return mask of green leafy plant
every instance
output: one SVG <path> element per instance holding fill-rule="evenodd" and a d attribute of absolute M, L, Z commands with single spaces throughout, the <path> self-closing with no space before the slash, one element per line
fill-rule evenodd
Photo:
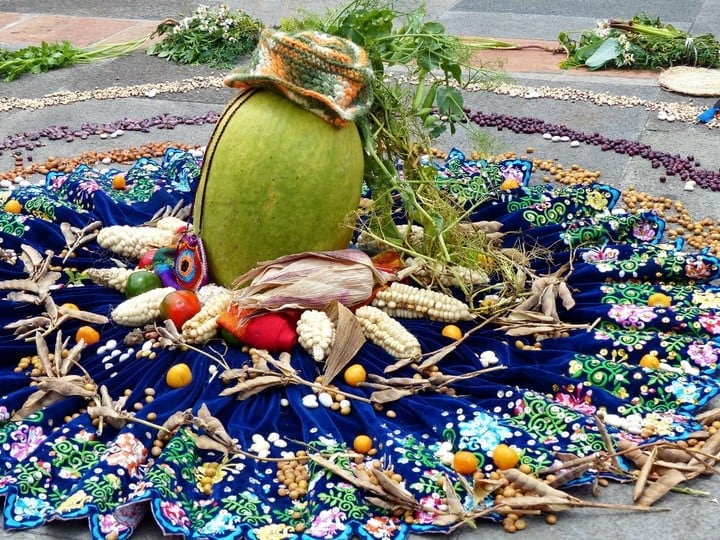
<path fill-rule="evenodd" d="M 655 69 L 666 68 L 675 65 L 687 65 L 713 68 L 720 66 L 720 45 L 713 35 L 707 34 L 694 37 L 684 32 L 641 13 L 626 21 L 612 20 L 601 21 L 595 29 L 581 31 L 577 40 L 572 39 L 567 31 L 560 33 L 558 39 L 568 55 L 566 60 L 561 63 L 562 67 L 568 68 L 584 66 L 592 70 L 604 68 L 624 68 Z"/>
<path fill-rule="evenodd" d="M 448 34 L 441 23 L 425 20 L 426 12 L 422 6 L 403 11 L 395 3 L 376 0 L 353 0 L 346 6 L 324 18 L 317 16 L 283 20 L 280 28 L 286 31 L 317 30 L 350 39 L 366 50 L 375 72 L 372 88 L 374 101 L 370 113 L 356 120 L 365 149 L 365 182 L 372 192 L 372 201 L 364 216 L 363 231 L 404 256 L 427 261 L 429 265 L 445 270 L 454 265 L 475 270 L 480 267 L 478 253 L 487 254 L 492 247 L 482 234 L 463 232 L 472 208 L 457 202 L 436 184 L 436 171 L 426 158 L 431 149 L 432 140 L 448 130 L 453 134 L 459 125 L 466 125 L 462 88 L 482 78 L 489 80 L 498 75 L 470 66 L 469 59 L 479 44 L 467 45 L 460 38 Z M 422 229 L 422 241 L 410 240 L 409 233 L 397 226 L 398 217 Z M 503 258 L 502 253 L 492 255 L 500 262 Z M 499 46 L 494 40 L 489 46 Z M 504 267 L 510 272 L 511 263 Z"/>
<path fill-rule="evenodd" d="M 10 82 L 25 74 L 36 74 L 77 64 L 84 64 L 102 60 L 114 58 L 128 54 L 137 49 L 147 42 L 147 37 L 132 41 L 89 48 L 79 48 L 66 41 L 59 43 L 49 43 L 43 42 L 39 45 L 33 45 L 16 50 L 0 49 L 0 75 L 5 82 Z"/>
<path fill-rule="evenodd" d="M 202 4 L 190 15 L 179 20 L 167 19 L 158 26 L 154 35 L 162 38 L 147 49 L 147 53 L 179 63 L 192 65 L 205 64 L 219 68 L 229 68 L 234 66 L 241 56 L 251 52 L 257 44 L 260 32 L 263 28 L 263 24 L 241 10 L 232 11 L 224 4 L 219 4 L 215 9 Z"/>

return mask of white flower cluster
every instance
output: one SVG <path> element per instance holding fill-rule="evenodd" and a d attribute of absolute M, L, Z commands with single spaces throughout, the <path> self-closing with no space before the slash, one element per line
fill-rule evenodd
<path fill-rule="evenodd" d="M 185 17 L 172 29 L 172 33 L 181 33 L 189 30 L 194 29 L 209 33 L 222 33 L 223 38 L 233 43 L 238 38 L 231 33 L 231 29 L 236 26 L 237 22 L 236 18 L 230 11 L 226 4 L 219 4 L 215 10 L 214 10 L 203 4 L 199 5 L 191 16 Z"/>

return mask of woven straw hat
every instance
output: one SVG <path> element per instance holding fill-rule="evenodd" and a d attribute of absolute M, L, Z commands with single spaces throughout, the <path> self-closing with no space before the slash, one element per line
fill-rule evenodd
<path fill-rule="evenodd" d="M 684 66 L 676 66 L 663 71 L 659 76 L 659 83 L 664 89 L 675 92 L 695 96 L 703 96 L 707 97 L 720 96 L 720 69 L 714 69 Z"/>
<path fill-rule="evenodd" d="M 370 83 L 374 75 L 366 51 L 350 40 L 314 31 L 307 31 L 291 34 L 266 29 L 261 34 L 258 45 L 253 55 L 249 72 L 239 69 L 232 72 L 225 78 L 225 85 L 236 88 L 268 88 L 281 93 L 291 100 L 337 126 L 342 126 L 368 111 L 372 102 Z"/>

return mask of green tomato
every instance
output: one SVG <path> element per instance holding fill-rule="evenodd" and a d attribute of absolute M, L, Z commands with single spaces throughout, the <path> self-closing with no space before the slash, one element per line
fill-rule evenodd
<path fill-rule="evenodd" d="M 161 287 L 162 285 L 160 277 L 153 272 L 145 270 L 139 270 L 129 274 L 126 284 L 126 296 L 129 298 L 136 296 L 149 290 Z"/>

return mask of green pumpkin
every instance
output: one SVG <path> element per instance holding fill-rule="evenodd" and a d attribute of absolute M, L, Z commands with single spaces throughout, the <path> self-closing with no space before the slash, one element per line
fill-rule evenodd
<path fill-rule="evenodd" d="M 346 248 L 352 236 L 349 217 L 358 208 L 363 176 L 363 151 L 359 134 L 354 123 L 339 129 L 269 89 L 240 93 L 227 107 L 218 121 L 207 148 L 193 209 L 194 226 L 205 247 L 211 280 L 229 286 L 235 279 L 261 262 L 295 253 L 341 249 Z"/>

